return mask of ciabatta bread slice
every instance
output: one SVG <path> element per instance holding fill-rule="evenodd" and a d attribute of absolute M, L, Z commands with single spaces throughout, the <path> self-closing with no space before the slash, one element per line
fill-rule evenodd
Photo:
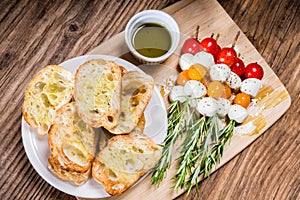
<path fill-rule="evenodd" d="M 85 173 L 91 169 L 91 166 L 94 159 L 95 151 L 96 147 L 95 132 L 93 128 L 82 121 L 80 117 L 78 116 L 74 101 L 65 105 L 57 111 L 57 113 L 53 125 L 52 125 L 48 135 L 48 140 L 51 152 L 51 162 L 53 162 L 57 168 L 71 172 L 81 173 Z M 49 163 L 51 168 L 52 164 Z"/>
<path fill-rule="evenodd" d="M 121 112 L 116 126 L 112 128 L 108 128 L 109 132 L 116 134 L 122 134 L 131 132 L 136 126 L 150 100 L 151 99 L 154 87 L 154 81 L 152 77 L 144 73 L 136 71 L 129 71 L 123 74 L 122 81 L 121 107 Z"/>
<path fill-rule="evenodd" d="M 161 147 L 155 144 L 152 139 L 147 136 L 143 134 L 143 123 L 141 126 L 137 126 L 130 134 L 124 135 L 118 135 L 114 136 L 108 141 L 107 146 L 102 149 L 97 156 L 94 161 L 92 167 L 92 175 L 95 180 L 102 184 L 107 193 L 114 195 L 118 195 L 122 193 L 132 186 L 138 180 L 157 163 L 161 155 Z"/>
<path fill-rule="evenodd" d="M 121 82 L 121 69 L 116 63 L 112 61 L 107 61 L 102 59 L 98 59 L 89 61 L 83 64 L 77 69 L 75 77 L 75 89 L 74 96 L 78 112 L 83 121 L 88 124 L 94 127 L 99 127 L 104 126 L 110 128 L 116 126 L 117 122 L 120 112 L 120 104 Z"/>
<path fill-rule="evenodd" d="M 25 92 L 24 101 L 22 108 L 22 112 L 25 120 L 29 126 L 37 128 L 38 134 L 43 135 L 47 134 L 50 127 L 53 122 L 55 115 L 57 109 L 58 109 L 70 101 L 72 97 L 74 88 L 74 75 L 62 67 L 55 65 L 49 65 L 38 72 L 30 82 Z"/>

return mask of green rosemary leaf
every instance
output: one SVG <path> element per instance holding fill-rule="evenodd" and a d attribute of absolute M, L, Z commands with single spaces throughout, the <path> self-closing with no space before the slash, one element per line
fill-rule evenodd
<path fill-rule="evenodd" d="M 220 160 L 223 155 L 225 144 L 229 141 L 233 134 L 233 130 L 235 123 L 234 121 L 230 121 L 228 125 L 223 129 L 222 130 L 218 130 L 217 137 L 218 137 L 216 142 L 210 143 L 208 141 L 211 134 L 216 134 L 217 127 L 210 127 L 212 126 L 216 126 L 217 122 L 218 121 L 213 121 L 216 119 L 210 118 L 208 121 L 208 128 L 204 138 L 202 141 L 203 143 L 201 146 L 201 151 L 199 151 L 201 161 L 199 161 L 197 165 L 196 165 L 191 173 L 190 177 L 186 184 L 189 192 L 194 185 L 196 185 L 196 189 L 198 186 L 198 182 L 195 182 L 196 178 L 194 177 L 199 177 L 202 173 L 204 177 L 205 177 L 209 176 L 212 169 Z"/>
<path fill-rule="evenodd" d="M 202 130 L 204 125 L 205 125 L 205 117 L 202 117 L 193 123 L 193 126 L 189 126 L 186 130 L 187 134 L 185 139 L 183 143 L 182 142 L 183 149 L 181 152 L 181 156 L 178 158 L 179 162 L 179 166 L 176 174 L 174 178 L 176 181 L 174 188 L 177 191 L 179 187 L 182 188 L 186 186 L 187 179 L 192 171 L 195 163 L 195 160 L 193 160 L 194 154 L 198 149 L 198 145 L 197 145 L 202 133 L 201 130 Z"/>
<path fill-rule="evenodd" d="M 185 124 L 186 117 L 185 113 L 187 112 L 188 106 L 188 102 L 185 103 L 181 106 L 179 101 L 175 101 L 170 104 L 168 108 L 169 112 L 168 119 L 168 130 L 167 135 L 163 143 L 163 149 L 162 156 L 156 165 L 155 165 L 153 174 L 152 175 L 152 184 L 157 184 L 159 185 L 163 179 L 164 179 L 166 170 L 170 168 L 172 160 L 173 147 L 177 139 L 185 130 L 184 128 Z"/>

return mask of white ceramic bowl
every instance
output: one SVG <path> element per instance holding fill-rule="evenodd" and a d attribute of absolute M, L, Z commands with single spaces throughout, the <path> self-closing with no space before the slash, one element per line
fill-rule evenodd
<path fill-rule="evenodd" d="M 180 31 L 177 22 L 168 14 L 162 11 L 156 10 L 146 10 L 139 13 L 138 13 L 131 18 L 127 24 L 125 30 L 125 40 L 128 47 L 130 51 L 137 60 L 142 63 L 149 63 L 147 64 L 156 63 L 160 63 L 166 60 L 176 49 L 179 43 L 180 39 Z M 137 28 L 141 26 L 141 25 L 147 23 L 154 23 L 159 24 L 167 28 L 171 36 L 172 43 L 170 49 L 163 55 L 159 57 L 152 58 L 143 56 L 134 49 L 132 42 L 132 37 Z"/>

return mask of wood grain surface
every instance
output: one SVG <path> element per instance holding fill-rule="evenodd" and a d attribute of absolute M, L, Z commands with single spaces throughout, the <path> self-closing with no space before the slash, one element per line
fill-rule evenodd
<path fill-rule="evenodd" d="M 124 30 L 126 24 L 132 15 L 146 9 L 162 9 L 174 3 L 174 1 L 73 1 L 13 1 L 5 0 L 0 2 L 0 127 L 0 199 L 76 199 L 57 190 L 44 181 L 35 171 L 28 160 L 23 147 L 21 135 L 21 108 L 25 88 L 34 74 L 44 66 L 51 63 L 59 63 L 69 58 L 85 54 L 114 35 Z M 241 153 L 209 177 L 200 183 L 199 188 L 200 196 L 196 195 L 195 188 L 188 197 L 184 194 L 176 199 L 300 199 L 300 169 L 299 120 L 300 110 L 299 106 L 300 86 L 300 44 L 300 2 L 296 0 L 287 1 L 249 0 L 219 0 L 220 3 L 254 45 L 286 87 L 292 99 L 292 105 L 283 117 L 279 120 L 252 144 Z"/>

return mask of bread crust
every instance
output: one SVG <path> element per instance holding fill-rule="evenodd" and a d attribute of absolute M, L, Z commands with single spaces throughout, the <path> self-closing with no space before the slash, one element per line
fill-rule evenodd
<path fill-rule="evenodd" d="M 121 82 L 121 69 L 116 63 L 112 61 L 108 61 L 101 59 L 97 59 L 95 60 L 91 60 L 81 65 L 77 70 L 75 76 L 75 89 L 74 96 L 79 116 L 83 119 L 84 122 L 96 128 L 103 126 L 108 127 L 112 127 L 116 126 L 117 122 L 120 112 L 120 104 Z"/>
<path fill-rule="evenodd" d="M 151 99 L 154 87 L 154 81 L 152 77 L 141 72 L 135 71 L 128 71 L 123 75 L 122 80 L 121 110 L 120 115 L 116 126 L 112 128 L 106 127 L 111 133 L 116 134 L 123 134 L 131 132 L 137 125 L 140 119 L 143 114 L 146 107 Z"/>
<path fill-rule="evenodd" d="M 43 135 L 47 134 L 54 119 L 56 110 L 60 108 L 71 100 L 73 94 L 74 84 L 74 75 L 62 67 L 55 65 L 49 65 L 44 68 L 37 73 L 30 82 L 25 92 L 23 105 L 22 108 L 22 113 L 27 124 L 32 127 L 37 128 L 38 134 Z"/>
<path fill-rule="evenodd" d="M 62 169 L 58 166 L 55 163 L 52 156 L 50 156 L 48 160 L 49 165 L 48 167 L 56 176 L 65 181 L 71 181 L 75 183 L 76 185 L 80 185 L 84 183 L 89 179 L 91 172 L 91 168 L 85 172 L 83 173 L 76 172 L 63 169 Z"/>

